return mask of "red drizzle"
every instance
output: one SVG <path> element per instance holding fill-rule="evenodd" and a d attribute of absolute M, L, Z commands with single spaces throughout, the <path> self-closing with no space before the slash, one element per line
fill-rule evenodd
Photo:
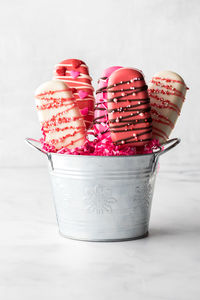
<path fill-rule="evenodd" d="M 56 66 L 54 73 L 54 78 L 62 81 L 66 83 L 71 89 L 79 107 L 80 111 L 86 112 L 86 107 L 89 110 L 85 113 L 83 115 L 84 121 L 85 119 L 86 129 L 90 127 L 93 121 L 94 113 L 94 103 L 93 88 L 91 82 L 92 79 L 89 75 L 88 67 L 83 61 L 75 59 L 69 59 L 61 62 Z M 72 77 L 71 72 L 78 72 L 76 77 Z M 80 93 L 85 93 L 85 96 L 81 98 Z"/>
<path fill-rule="evenodd" d="M 151 83 L 159 88 L 150 88 L 148 91 L 150 98 L 152 99 L 151 104 L 152 109 L 151 110 L 151 114 L 153 122 L 153 136 L 157 136 L 162 138 L 164 140 L 168 139 L 167 131 L 169 134 L 174 127 L 174 123 L 167 117 L 168 113 L 164 111 L 170 110 L 175 112 L 179 117 L 180 113 L 180 109 L 185 98 L 185 94 L 173 86 L 176 83 L 181 84 L 187 89 L 188 89 L 183 81 L 167 78 L 157 77 L 153 77 Z M 179 106 L 171 101 L 170 97 L 177 97 L 181 106 Z M 159 127 L 159 123 L 163 125 L 171 128 L 171 130 L 166 129 L 165 131 Z"/>
<path fill-rule="evenodd" d="M 46 140 L 48 134 L 48 142 L 49 146 L 55 146 L 60 143 L 64 143 L 68 139 L 70 141 L 66 147 L 74 144 L 82 139 L 85 140 L 85 127 L 81 116 L 75 117 L 67 117 L 69 112 L 77 107 L 77 105 L 73 97 L 58 97 L 58 98 L 51 96 L 56 93 L 59 95 L 60 92 L 66 92 L 71 90 L 66 89 L 65 90 L 61 90 L 49 91 L 41 93 L 36 95 L 35 98 L 44 103 L 40 104 L 42 105 L 37 105 L 37 109 L 40 111 L 55 109 L 59 109 L 65 107 L 66 109 L 61 112 L 58 112 L 52 116 L 49 120 L 41 122 L 43 135 L 44 135 L 44 140 Z M 58 138 L 49 138 L 57 132 L 65 132 L 66 130 L 70 130 L 73 132 L 65 134 Z M 74 126 L 70 124 L 63 127 L 64 124 L 67 124 L 78 120 L 82 121 L 83 125 L 81 126 Z M 71 139 L 77 135 L 78 134 L 83 135 L 77 139 Z"/>

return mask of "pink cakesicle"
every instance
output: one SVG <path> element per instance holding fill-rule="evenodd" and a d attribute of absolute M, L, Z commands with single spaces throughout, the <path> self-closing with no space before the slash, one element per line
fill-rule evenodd
<path fill-rule="evenodd" d="M 129 68 L 122 68 L 112 73 L 109 79 L 107 89 L 108 93 L 108 97 L 107 101 L 108 105 L 108 115 L 111 138 L 114 143 L 118 145 L 142 146 L 151 140 L 152 134 L 152 128 L 151 124 L 152 120 L 150 114 L 150 101 L 148 95 L 146 82 L 140 70 Z"/>
<path fill-rule="evenodd" d="M 109 126 L 108 124 L 107 103 L 107 90 L 108 82 L 109 78 L 113 72 L 123 67 L 119 66 L 114 66 L 108 68 L 104 70 L 101 77 L 98 81 L 98 89 L 96 92 L 95 110 L 94 117 L 94 128 L 95 132 L 98 136 L 98 134 L 104 135 L 105 138 L 109 136 L 110 136 Z"/>
<path fill-rule="evenodd" d="M 38 112 L 39 120 L 41 124 L 44 137 L 44 142 L 48 145 L 58 150 L 64 147 L 71 149 L 82 145 L 85 141 L 86 133 L 85 124 L 82 116 L 81 116 L 79 108 L 73 96 L 70 88 L 62 81 L 53 80 L 44 83 L 38 87 L 35 93 L 36 106 Z"/>
<path fill-rule="evenodd" d="M 76 59 L 68 59 L 64 60 L 55 66 L 54 75 L 54 79 L 63 81 L 70 87 L 79 107 L 85 122 L 87 130 L 91 126 L 94 116 L 94 103 L 93 88 L 91 83 L 92 79 L 89 75 L 88 67 L 83 61 Z"/>
<path fill-rule="evenodd" d="M 177 73 L 169 71 L 163 71 L 154 75 L 149 85 L 149 93 L 151 106 L 152 126 L 152 137 L 158 139 L 160 143 L 167 141 L 170 134 L 174 127 L 181 110 L 185 97 L 186 92 L 188 88 L 187 87 L 183 79 Z"/>

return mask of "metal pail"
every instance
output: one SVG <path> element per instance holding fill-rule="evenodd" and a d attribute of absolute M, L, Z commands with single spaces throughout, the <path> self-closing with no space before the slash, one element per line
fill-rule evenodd
<path fill-rule="evenodd" d="M 95 241 L 118 241 L 141 238 L 147 236 L 148 232 L 150 213 L 159 156 L 165 153 L 178 144 L 180 140 L 176 138 L 170 140 L 164 144 L 164 151 L 159 150 L 155 153 L 142 155 L 128 156 L 82 156 L 48 153 L 45 152 L 33 142 L 35 140 L 27 138 L 27 142 L 48 156 L 50 174 L 53 190 L 56 212 L 60 233 L 66 237 L 80 240 Z"/>

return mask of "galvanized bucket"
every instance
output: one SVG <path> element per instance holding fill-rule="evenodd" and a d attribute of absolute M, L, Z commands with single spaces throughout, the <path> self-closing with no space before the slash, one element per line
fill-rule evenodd
<path fill-rule="evenodd" d="M 180 143 L 180 139 L 175 138 L 170 140 L 163 145 L 164 149 L 151 154 L 128 156 L 105 157 L 99 156 L 82 156 L 47 153 L 35 144 L 34 140 L 27 138 L 26 140 L 29 144 L 45 154 L 48 158 L 57 218 L 60 232 L 63 236 L 74 239 L 90 241 L 118 241 L 141 238 L 148 236 L 148 230 L 152 199 L 158 164 L 159 156 L 165 153 Z"/>

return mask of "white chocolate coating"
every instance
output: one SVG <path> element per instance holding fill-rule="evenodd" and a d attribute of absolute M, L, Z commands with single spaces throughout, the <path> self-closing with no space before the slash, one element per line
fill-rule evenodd
<path fill-rule="evenodd" d="M 58 150 L 64 147 L 71 149 L 80 146 L 84 143 L 86 134 L 85 129 L 85 124 L 82 116 L 81 116 L 79 108 L 74 98 L 70 89 L 64 82 L 56 80 L 52 80 L 44 83 L 38 87 L 35 93 L 35 97 L 39 120 L 41 124 L 45 142 L 49 145 L 54 147 Z"/>
<path fill-rule="evenodd" d="M 162 71 L 154 75 L 149 85 L 149 89 L 148 90 L 150 98 L 151 107 L 152 127 L 152 137 L 158 139 L 162 143 L 168 139 L 170 134 L 176 123 L 177 119 L 180 114 L 181 110 L 185 97 L 187 87 L 184 81 L 181 76 L 174 72 L 170 71 Z"/>

